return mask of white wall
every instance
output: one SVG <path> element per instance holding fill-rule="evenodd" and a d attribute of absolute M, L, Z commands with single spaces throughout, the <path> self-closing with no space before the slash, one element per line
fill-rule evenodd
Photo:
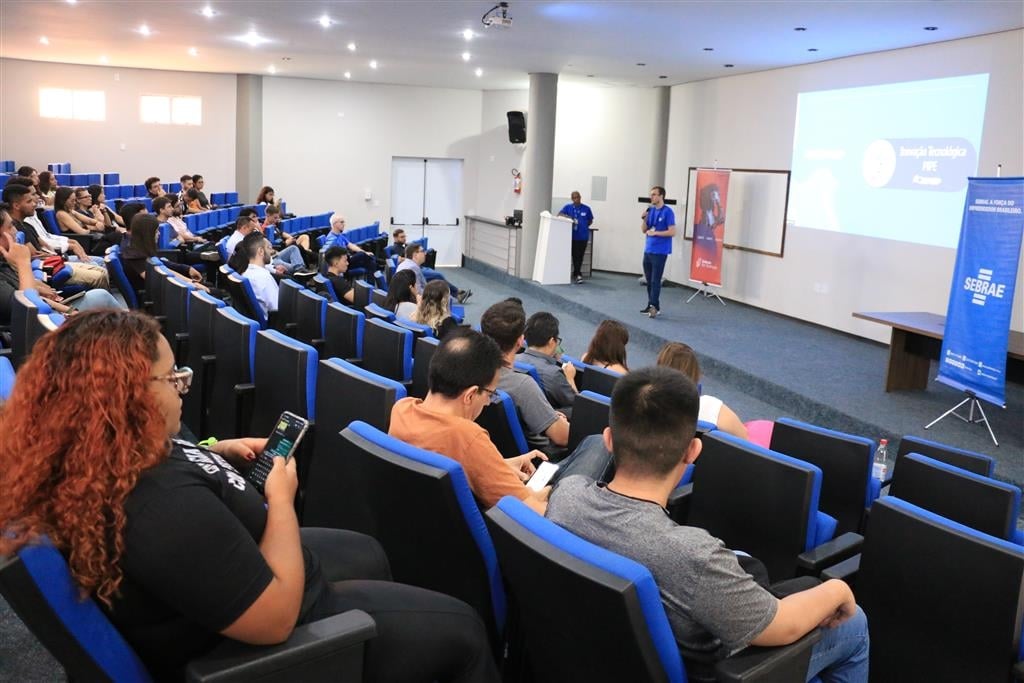
<path fill-rule="evenodd" d="M 508 137 L 507 111 L 527 111 L 527 139 L 529 140 L 528 90 L 511 91 L 483 91 L 479 141 L 479 161 L 478 190 L 475 202 L 468 202 L 477 215 L 496 220 L 503 220 L 505 216 L 512 215 L 513 210 L 523 208 L 522 194 L 515 194 L 513 190 L 511 168 L 524 172 L 524 156 L 526 145 L 510 143 Z"/>
<path fill-rule="evenodd" d="M 1024 63 L 1024 31 L 1017 31 L 678 86 L 672 90 L 666 187 L 670 196 L 685 196 L 688 167 L 695 166 L 778 169 L 790 168 L 797 97 L 799 92 L 990 72 L 988 103 L 979 159 L 979 175 L 993 175 L 999 162 L 1004 176 L 1024 176 Z M 789 226 L 783 259 L 730 250 L 723 254 L 723 295 L 767 309 L 881 341 L 888 340 L 889 329 L 851 318 L 852 311 L 928 311 L 945 314 L 956 250 Z M 688 276 L 690 245 L 678 238 L 666 272 L 672 281 L 685 282 Z M 1018 277 L 1012 329 L 1024 330 L 1024 265 Z M 680 210 L 676 221 L 686 220 Z"/>
<path fill-rule="evenodd" d="M 50 162 L 71 162 L 73 172 L 120 172 L 122 184 L 139 184 L 154 174 L 166 182 L 176 182 L 184 172 L 205 176 L 207 192 L 234 190 L 235 167 L 235 75 L 229 75 L 118 68 L 0 59 L 0 158 L 44 170 Z M 39 116 L 39 88 L 43 87 L 98 90 L 106 92 L 106 120 L 102 122 L 44 119 Z M 140 96 L 146 94 L 202 96 L 202 126 L 189 126 L 142 124 L 140 120 Z"/>
<path fill-rule="evenodd" d="M 263 78 L 263 180 L 288 202 L 289 210 L 303 214 L 337 211 L 346 215 L 350 228 L 379 220 L 385 229 L 390 220 L 391 160 L 395 156 L 463 159 L 464 205 L 476 196 L 482 92 L 478 91 L 339 82 L 307 79 Z M 363 200 L 366 189 L 373 193 L 370 201 Z"/>
<path fill-rule="evenodd" d="M 605 87 L 563 80 L 559 85 L 556 131 L 553 196 L 568 198 L 573 190 L 580 190 L 584 202 L 592 207 L 595 217 L 594 268 L 628 272 L 639 271 L 642 261 L 643 241 L 638 229 L 639 216 L 643 209 L 636 198 L 647 194 L 655 127 L 657 94 L 654 88 Z M 593 201 L 590 196 L 592 176 L 607 176 L 607 201 Z"/>

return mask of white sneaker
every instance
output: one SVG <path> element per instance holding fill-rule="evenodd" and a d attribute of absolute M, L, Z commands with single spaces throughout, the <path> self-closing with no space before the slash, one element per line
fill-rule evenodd
<path fill-rule="evenodd" d="M 659 309 L 653 306 L 649 308 L 648 314 L 651 319 L 652 319 L 656 318 L 659 314 Z"/>

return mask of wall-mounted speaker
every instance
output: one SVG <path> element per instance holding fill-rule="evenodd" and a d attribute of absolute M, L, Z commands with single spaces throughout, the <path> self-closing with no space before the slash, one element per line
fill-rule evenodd
<path fill-rule="evenodd" d="M 524 113 L 520 111 L 509 111 L 507 114 L 509 139 L 510 143 L 526 143 L 526 123 Z"/>

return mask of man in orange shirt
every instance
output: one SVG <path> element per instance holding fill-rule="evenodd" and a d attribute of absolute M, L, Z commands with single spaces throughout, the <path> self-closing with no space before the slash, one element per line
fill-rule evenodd
<path fill-rule="evenodd" d="M 456 460 L 462 466 L 474 495 L 484 509 L 492 507 L 505 495 L 513 495 L 541 514 L 545 512 L 550 486 L 535 492 L 524 485 L 535 470 L 532 459 L 548 460 L 538 449 L 513 458 L 504 459 L 490 439 L 488 432 L 474 421 L 488 404 L 498 399 L 496 389 L 503 360 L 501 351 L 492 339 L 476 331 L 468 330 L 458 334 L 450 334 L 433 355 L 428 375 L 429 392 L 425 399 L 406 398 L 397 403 L 392 412 L 389 434 L 403 441 Z M 602 479 L 611 462 L 611 457 L 598 436 L 587 438 L 574 453 L 560 463 L 558 475 L 583 474 L 594 479 Z"/>

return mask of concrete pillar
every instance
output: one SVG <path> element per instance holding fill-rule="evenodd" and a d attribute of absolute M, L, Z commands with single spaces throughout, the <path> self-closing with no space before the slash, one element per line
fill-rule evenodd
<path fill-rule="evenodd" d="M 528 279 L 532 276 L 540 222 L 539 214 L 544 210 L 551 211 L 558 74 L 549 73 L 530 73 L 529 105 L 527 123 L 527 139 L 523 174 L 524 206 L 523 224 L 518 259 L 518 276 Z"/>
<path fill-rule="evenodd" d="M 243 74 L 238 74 L 236 84 L 236 155 L 235 188 L 239 195 L 239 201 L 248 204 L 254 202 L 263 181 L 262 141 L 262 76 Z"/>
<path fill-rule="evenodd" d="M 654 135 L 652 141 L 652 153 L 649 180 L 649 186 L 664 186 L 666 177 L 668 135 L 669 129 L 670 95 L 671 90 L 669 86 L 656 87 L 655 118 Z"/>

